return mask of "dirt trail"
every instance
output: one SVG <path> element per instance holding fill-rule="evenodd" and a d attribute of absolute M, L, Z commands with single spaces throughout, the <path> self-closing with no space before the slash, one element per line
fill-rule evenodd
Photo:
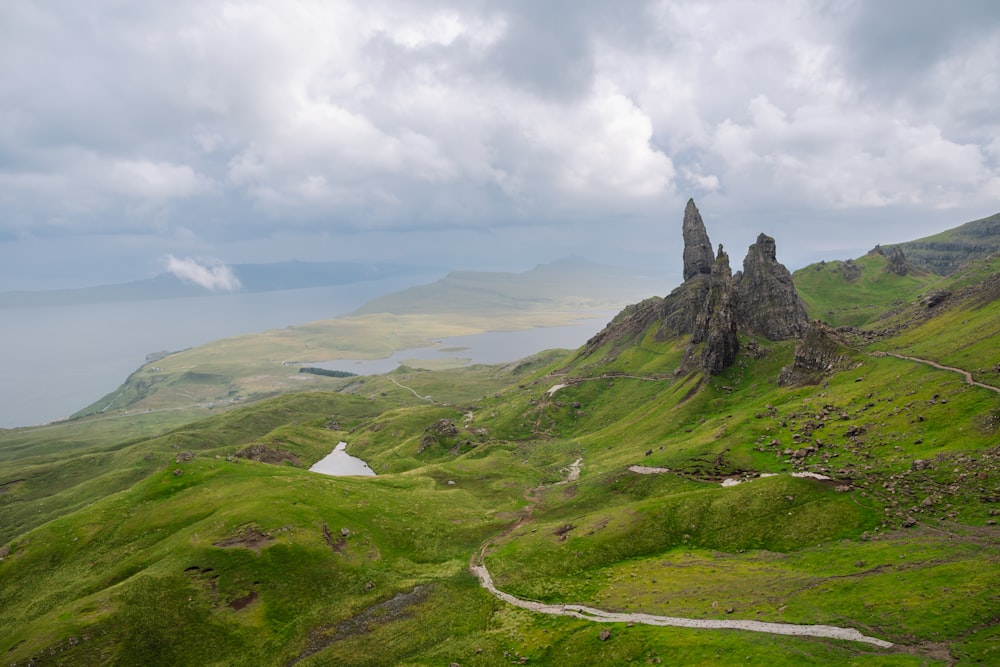
<path fill-rule="evenodd" d="M 470 571 L 477 577 L 481 586 L 499 599 L 513 606 L 544 614 L 573 617 L 603 623 L 628 623 L 658 626 L 669 626 L 702 629 L 732 629 L 784 635 L 819 637 L 866 643 L 882 648 L 892 648 L 894 643 L 864 635 L 856 629 L 824 625 L 806 625 L 745 620 L 701 619 L 653 615 L 639 612 L 613 612 L 577 604 L 548 604 L 519 598 L 497 589 L 489 572 L 484 563 L 485 554 L 491 544 L 532 520 L 533 509 L 538 499 L 538 492 L 545 487 L 541 486 L 526 491 L 525 496 L 530 502 L 517 522 L 502 533 L 486 541 L 470 559 Z M 568 469 L 567 479 L 555 484 L 563 484 L 578 480 L 583 459 L 577 459 Z"/>
<path fill-rule="evenodd" d="M 548 396 L 552 396 L 561 389 L 588 381 L 624 379 L 633 379 L 647 381 L 663 381 L 672 379 L 668 376 L 661 375 L 647 376 L 642 376 L 634 375 L 609 373 L 591 377 L 580 377 L 569 379 L 564 382 L 553 385 L 547 392 Z"/>
<path fill-rule="evenodd" d="M 699 619 L 663 616 L 641 613 L 627 613 L 611 612 L 576 604 L 548 604 L 521 599 L 497 589 L 488 570 L 481 564 L 473 564 L 470 568 L 479 580 L 481 585 L 499 599 L 517 607 L 540 613 L 573 617 L 598 622 L 631 623 L 659 626 L 669 626 L 702 629 L 732 629 L 786 635 L 820 637 L 867 643 L 883 648 L 891 648 L 893 643 L 864 635 L 856 629 L 824 625 L 804 625 L 743 620 Z"/>
<path fill-rule="evenodd" d="M 414 388 L 401 384 L 394 378 L 389 377 L 390 381 L 400 388 L 410 391 L 415 396 L 420 399 L 428 402 L 435 405 L 445 405 L 440 403 L 427 396 L 420 395 Z"/>
<path fill-rule="evenodd" d="M 1000 394 L 1000 388 L 980 382 L 975 380 L 970 372 L 961 368 L 946 366 L 933 361 L 921 358 L 899 354 L 894 352 L 885 352 L 886 355 L 905 360 L 913 361 L 919 363 L 931 366 L 938 369 L 954 372 L 963 376 L 967 384 L 983 388 Z"/>

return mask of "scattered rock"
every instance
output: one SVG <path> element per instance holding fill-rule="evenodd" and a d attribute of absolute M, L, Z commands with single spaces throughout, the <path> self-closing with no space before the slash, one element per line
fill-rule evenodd
<path fill-rule="evenodd" d="M 446 436 L 453 436 L 458 434 L 458 429 L 455 423 L 452 419 L 443 418 L 427 429 L 428 431 Z"/>
<path fill-rule="evenodd" d="M 244 448 L 236 452 L 235 457 L 241 458 L 269 464 L 280 464 L 286 461 L 295 465 L 300 465 L 300 460 L 293 454 L 287 450 L 275 449 L 262 444 L 256 444 Z"/>
<path fill-rule="evenodd" d="M 925 295 L 920 301 L 921 305 L 929 309 L 937 306 L 946 300 L 951 295 L 950 291 L 938 289 L 939 290 L 934 290 Z"/>
<path fill-rule="evenodd" d="M 602 641 L 607 641 L 611 637 L 611 633 L 610 629 L 604 627 L 599 634 L 599 639 Z"/>
<path fill-rule="evenodd" d="M 273 540 L 269 535 L 260 530 L 258 526 L 251 524 L 240 528 L 235 535 L 214 543 L 214 546 L 223 547 L 244 547 L 259 551 Z"/>

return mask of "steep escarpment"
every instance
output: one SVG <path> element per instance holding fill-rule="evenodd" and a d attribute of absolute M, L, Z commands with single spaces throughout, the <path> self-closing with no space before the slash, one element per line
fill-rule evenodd
<path fill-rule="evenodd" d="M 952 229 L 924 238 L 898 244 L 912 264 L 945 276 L 953 274 L 965 263 L 971 260 L 985 258 L 1000 250 L 1000 212 L 985 218 L 969 222 Z"/>

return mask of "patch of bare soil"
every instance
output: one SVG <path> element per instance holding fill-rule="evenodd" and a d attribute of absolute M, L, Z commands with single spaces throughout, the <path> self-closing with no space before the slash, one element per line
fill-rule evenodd
<path fill-rule="evenodd" d="M 251 591 L 248 595 L 232 600 L 228 603 L 229 607 L 237 611 L 240 611 L 255 601 L 258 597 L 257 591 Z"/>
<path fill-rule="evenodd" d="M 335 553 L 342 554 L 347 543 L 347 538 L 350 532 L 346 529 L 342 529 L 338 538 L 335 540 L 328 526 L 324 522 L 322 529 L 325 540 L 330 547 Z"/>
<path fill-rule="evenodd" d="M 270 464 L 280 464 L 287 461 L 296 466 L 301 466 L 300 459 L 289 451 L 273 448 L 259 444 L 250 446 L 236 452 L 236 457 L 247 459 Z"/>
<path fill-rule="evenodd" d="M 236 535 L 224 539 L 214 543 L 214 546 L 223 547 L 243 547 L 259 551 L 267 546 L 274 539 L 262 531 L 255 525 L 248 525 L 240 528 Z"/>
<path fill-rule="evenodd" d="M 323 650 L 338 641 L 371 632 L 381 626 L 410 617 L 409 608 L 425 601 L 431 591 L 427 587 L 418 585 L 408 593 L 398 593 L 391 598 L 370 607 L 358 614 L 335 625 L 316 628 L 309 633 L 305 650 L 298 656 L 287 663 L 289 667 Z"/>
<path fill-rule="evenodd" d="M 4 494 L 8 493 L 14 489 L 20 483 L 24 481 L 23 477 L 22 479 L 17 479 L 2 483 L 0 483 L 0 494 Z"/>

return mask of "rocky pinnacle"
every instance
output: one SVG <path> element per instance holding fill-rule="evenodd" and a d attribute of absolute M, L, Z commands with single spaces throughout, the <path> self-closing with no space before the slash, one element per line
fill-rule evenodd
<path fill-rule="evenodd" d="M 743 263 L 743 272 L 734 280 L 737 318 L 741 330 L 754 335 L 763 335 L 770 340 L 782 340 L 802 337 L 807 328 L 808 318 L 805 307 L 794 286 L 791 274 L 776 258 L 776 247 L 774 239 L 762 233 L 750 247 Z"/>
<path fill-rule="evenodd" d="M 689 199 L 685 210 L 682 229 L 684 242 L 683 261 L 683 277 L 685 281 L 701 274 L 710 275 L 715 260 L 705 226 L 693 199 Z"/>

